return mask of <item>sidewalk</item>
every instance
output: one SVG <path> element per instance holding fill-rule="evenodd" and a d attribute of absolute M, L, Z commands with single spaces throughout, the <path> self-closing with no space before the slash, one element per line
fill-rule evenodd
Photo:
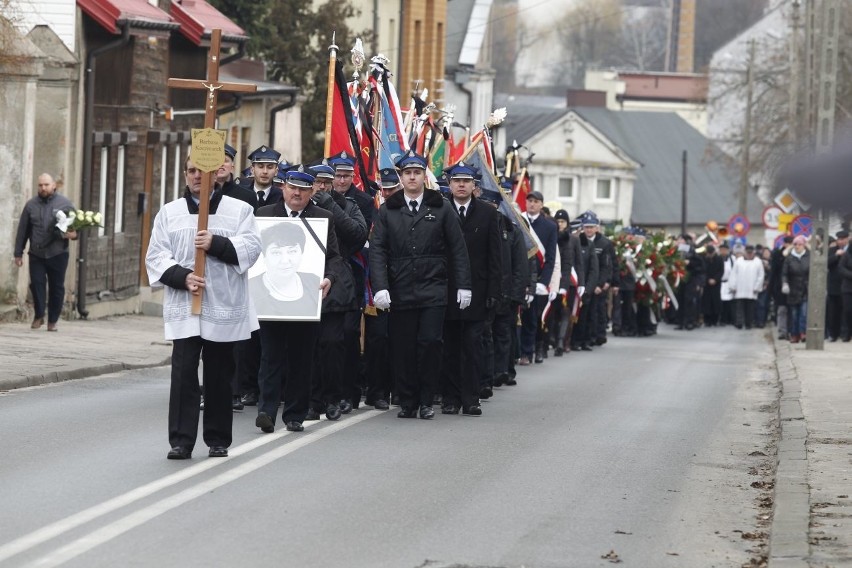
<path fill-rule="evenodd" d="M 794 345 L 776 339 L 775 344 L 779 376 L 782 387 L 780 408 L 781 436 L 778 446 L 778 470 L 776 476 L 774 510 L 770 540 L 770 568 L 795 567 L 852 566 L 852 420 L 852 343 L 825 343 L 824 351 L 806 351 L 804 343 Z"/>
<path fill-rule="evenodd" d="M 128 369 L 157 366 L 169 364 L 172 343 L 164 341 L 163 318 L 138 315 L 131 315 L 93 320 L 58 321 L 58 332 L 46 332 L 46 324 L 37 330 L 30 329 L 30 323 L 0 323 L 0 341 L 3 346 L 0 357 L 0 391 L 98 375 Z"/>

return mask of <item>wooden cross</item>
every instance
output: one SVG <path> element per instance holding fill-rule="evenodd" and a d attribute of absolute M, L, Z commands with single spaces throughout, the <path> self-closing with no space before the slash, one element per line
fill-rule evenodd
<path fill-rule="evenodd" d="M 215 128 L 216 122 L 216 113 L 219 91 L 240 92 L 256 92 L 256 85 L 240 83 L 225 83 L 219 81 L 219 68 L 221 35 L 222 29 L 212 29 L 211 44 L 208 54 L 207 65 L 207 80 L 169 78 L 167 83 L 168 87 L 209 91 L 205 101 L 205 111 L 204 128 Z M 215 173 L 215 171 L 203 173 L 200 197 L 198 221 L 198 231 L 206 230 L 208 226 L 209 210 L 209 199 Z M 206 256 L 204 249 L 197 249 L 196 254 L 194 272 L 200 277 L 204 277 Z M 201 314 L 201 303 L 202 295 L 193 296 L 192 314 Z"/>

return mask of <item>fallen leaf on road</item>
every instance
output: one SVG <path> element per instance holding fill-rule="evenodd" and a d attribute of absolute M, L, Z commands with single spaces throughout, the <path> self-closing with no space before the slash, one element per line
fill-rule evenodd
<path fill-rule="evenodd" d="M 763 452 L 759 451 L 754 451 L 752 452 L 747 455 L 752 456 L 761 456 L 765 457 L 767 455 Z"/>
<path fill-rule="evenodd" d="M 743 532 L 741 536 L 743 539 L 750 540 L 761 540 L 767 538 L 767 533 L 760 531 L 756 532 Z"/>
<path fill-rule="evenodd" d="M 674 556 L 679 556 L 679 553 L 673 552 L 666 552 L 667 555 Z"/>
<path fill-rule="evenodd" d="M 620 530 L 616 530 L 615 533 L 615 534 L 632 535 L 633 533 Z"/>
<path fill-rule="evenodd" d="M 601 556 L 602 559 L 605 559 L 612 563 L 621 563 L 622 561 L 614 550 L 610 550 L 607 554 Z"/>

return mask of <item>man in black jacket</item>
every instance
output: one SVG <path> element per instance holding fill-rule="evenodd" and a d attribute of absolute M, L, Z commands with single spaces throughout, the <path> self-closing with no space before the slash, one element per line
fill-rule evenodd
<path fill-rule="evenodd" d="M 444 325 L 444 343 L 442 385 L 442 414 L 457 414 L 460 407 L 463 414 L 477 416 L 483 414 L 479 405 L 480 381 L 483 354 L 481 341 L 486 321 L 502 295 L 502 271 L 500 214 L 473 196 L 475 168 L 460 162 L 447 170 L 452 196 L 450 203 L 458 216 L 470 262 L 471 285 L 465 286 L 472 291 L 470 306 L 463 310 L 452 301 L 456 296 L 460 287 L 456 283 L 452 273 L 449 278 L 447 307 Z"/>
<path fill-rule="evenodd" d="M 344 395 L 344 364 L 345 346 L 344 321 L 347 314 L 358 310 L 358 301 L 351 265 L 342 261 L 343 271 L 337 284 L 323 301 L 319 335 L 315 359 L 312 395 L 312 407 L 305 419 L 310 420 L 319 419 L 319 413 L 324 410 L 329 420 L 337 420 L 341 414 L 350 412 L 352 408 L 348 392 Z M 367 239 L 368 227 L 356 203 L 331 189 L 336 171 L 328 164 L 317 164 L 309 169 L 314 178 L 314 204 L 332 213 L 341 258 L 346 259 L 360 251 Z"/>
<path fill-rule="evenodd" d="M 289 431 L 301 431 L 310 406 L 311 388 L 311 372 L 314 351 L 319 332 L 320 323 L 316 321 L 260 321 L 262 354 L 259 374 L 260 394 L 256 426 L 266 433 L 273 432 L 279 402 L 281 398 L 281 382 L 285 380 L 282 419 Z M 327 296 L 331 288 L 343 271 L 342 263 L 337 242 L 333 214 L 313 204 L 310 199 L 314 177 L 300 167 L 287 171 L 283 193 L 284 199 L 278 203 L 261 207 L 257 212 L 257 217 L 328 218 L 324 277 L 320 284 L 323 297 Z"/>
<path fill-rule="evenodd" d="M 544 334 L 541 322 L 541 315 L 547 304 L 555 298 L 558 291 L 550 289 L 550 283 L 553 273 L 557 251 L 557 228 L 556 223 L 542 214 L 543 204 L 543 195 L 537 191 L 532 191 L 527 196 L 525 217 L 529 220 L 530 226 L 545 249 L 540 251 L 543 256 L 540 265 L 536 286 L 532 293 L 534 297 L 529 307 L 522 312 L 521 350 L 522 354 L 520 364 L 529 365 L 534 353 L 536 363 L 543 363 L 544 351 Z"/>
<path fill-rule="evenodd" d="M 607 341 L 606 333 L 607 321 L 607 297 L 613 282 L 613 271 L 614 248 L 610 240 L 601 233 L 599 220 L 595 212 L 587 211 L 583 223 L 583 231 L 587 239 L 593 244 L 598 261 L 598 274 L 597 285 L 592 288 L 590 322 L 590 342 L 602 347 Z"/>
<path fill-rule="evenodd" d="M 423 420 L 435 417 L 432 406 L 442 358 L 443 325 L 448 293 L 448 279 L 451 272 L 458 292 L 455 299 L 461 309 L 467 308 L 471 301 L 471 281 L 470 264 L 458 216 L 448 202 L 437 191 L 425 189 L 426 158 L 409 151 L 395 164 L 401 172 L 403 191 L 393 194 L 377 212 L 370 241 L 370 266 L 375 306 L 379 309 L 390 309 L 389 328 L 393 369 L 396 375 L 401 407 L 399 418 L 415 418 L 418 414 Z"/>
<path fill-rule="evenodd" d="M 721 297 L 721 287 L 724 274 L 724 260 L 716 251 L 715 245 L 706 245 L 704 254 L 706 278 L 704 290 L 702 296 L 702 309 L 705 326 L 712 327 L 718 325 L 721 315 L 722 302 Z"/>

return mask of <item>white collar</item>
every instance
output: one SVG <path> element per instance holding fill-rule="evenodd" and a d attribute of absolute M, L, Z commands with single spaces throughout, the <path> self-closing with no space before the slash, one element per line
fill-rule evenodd
<path fill-rule="evenodd" d="M 472 201 L 472 198 L 467 198 L 469 199 L 465 202 L 460 202 L 454 198 L 454 202 L 456 206 L 457 209 L 461 207 L 465 207 L 467 212 L 470 208 L 469 206 Z"/>
<path fill-rule="evenodd" d="M 288 217 L 292 217 L 292 213 L 293 211 L 284 201 L 285 212 L 286 210 L 287 216 Z M 300 212 L 299 210 L 299 216 L 301 216 L 301 215 L 304 210 L 303 208 Z"/>

